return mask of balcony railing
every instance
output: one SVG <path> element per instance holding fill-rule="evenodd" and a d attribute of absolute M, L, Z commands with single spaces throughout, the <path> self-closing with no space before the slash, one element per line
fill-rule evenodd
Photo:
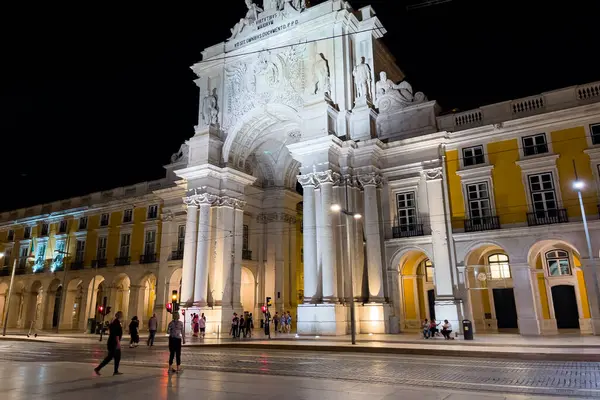
<path fill-rule="evenodd" d="M 550 225 L 548 224 L 567 223 L 568 221 L 567 209 L 556 209 L 554 210 L 539 211 L 531 212 L 527 213 L 527 221 L 529 226 Z"/>
<path fill-rule="evenodd" d="M 158 260 L 158 256 L 156 253 L 152 253 L 150 254 L 144 254 L 140 256 L 140 264 L 145 264 L 156 263 Z"/>
<path fill-rule="evenodd" d="M 172 251 L 171 255 L 170 260 L 182 260 L 184 255 L 184 251 L 182 250 L 174 250 L 176 251 Z"/>
<path fill-rule="evenodd" d="M 95 268 L 103 268 L 107 266 L 107 259 L 103 258 L 104 259 L 97 259 L 92 261 L 92 267 Z"/>
<path fill-rule="evenodd" d="M 74 270 L 80 270 L 84 268 L 84 260 L 76 260 L 72 262 L 71 261 L 69 268 L 69 269 Z"/>
<path fill-rule="evenodd" d="M 242 259 L 245 260 L 252 260 L 252 252 L 251 250 L 243 249 L 242 252 Z"/>
<path fill-rule="evenodd" d="M 130 265 L 131 259 L 131 257 L 118 257 L 116 258 L 115 259 L 115 266 L 123 266 Z"/>
<path fill-rule="evenodd" d="M 464 221 L 464 228 L 465 232 L 475 232 L 499 229 L 501 228 L 499 218 L 498 216 L 488 216 L 486 217 L 482 217 L 466 219 Z"/>
<path fill-rule="evenodd" d="M 420 236 L 424 236 L 423 228 L 423 224 L 414 223 L 416 224 L 410 224 L 395 226 L 392 229 L 393 238 L 403 238 Z"/>

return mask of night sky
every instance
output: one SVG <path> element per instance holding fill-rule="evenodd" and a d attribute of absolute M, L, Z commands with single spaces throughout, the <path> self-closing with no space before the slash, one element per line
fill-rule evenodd
<path fill-rule="evenodd" d="M 183 141 L 193 135 L 193 127 L 197 122 L 198 93 L 189 66 L 198 61 L 202 50 L 229 37 L 229 30 L 245 13 L 244 0 L 196 0 L 151 6 L 151 2 L 78 2 L 65 7 L 57 2 L 45 2 L 44 8 L 27 3 L 27 8 L 10 10 L 4 8 L 2 19 L 2 70 L 0 92 L 0 132 L 3 146 L 2 157 L 0 210 L 12 209 L 163 177 L 163 166 Z M 408 11 L 404 8 L 411 1 L 395 0 L 354 1 L 350 3 L 357 9 L 371 3 L 388 31 L 385 40 L 413 87 L 439 102 L 444 110 L 458 109 L 465 110 L 490 103 L 522 97 L 562 87 L 600 80 L 598 57 L 598 7 L 594 1 L 544 2 L 468 1 L 454 0 L 444 4 Z"/>

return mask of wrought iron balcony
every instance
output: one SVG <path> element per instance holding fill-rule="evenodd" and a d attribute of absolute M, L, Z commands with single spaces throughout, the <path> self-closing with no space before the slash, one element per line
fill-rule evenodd
<path fill-rule="evenodd" d="M 252 260 L 252 252 L 251 250 L 243 249 L 242 252 L 242 259 L 245 260 Z"/>
<path fill-rule="evenodd" d="M 171 255 L 170 260 L 182 260 L 184 255 L 184 251 L 182 250 L 175 250 L 177 251 L 172 251 Z"/>
<path fill-rule="evenodd" d="M 104 259 L 97 259 L 92 261 L 92 267 L 95 268 L 103 268 L 107 266 L 107 259 L 103 258 Z"/>
<path fill-rule="evenodd" d="M 144 254 L 140 256 L 140 264 L 145 264 L 156 263 L 158 260 L 158 256 L 156 253 L 152 253 L 150 254 Z"/>
<path fill-rule="evenodd" d="M 84 260 L 76 260 L 72 262 L 71 261 L 69 268 L 69 269 L 74 270 L 80 270 L 84 268 Z"/>
<path fill-rule="evenodd" d="M 486 217 L 481 217 L 466 219 L 464 221 L 464 228 L 465 232 L 474 232 L 501 229 L 499 218 L 498 216 L 488 216 Z"/>
<path fill-rule="evenodd" d="M 115 258 L 115 266 L 123 266 L 130 265 L 131 259 L 131 257 L 127 256 L 129 257 L 119 257 Z"/>
<path fill-rule="evenodd" d="M 413 223 L 415 224 L 406 224 L 392 227 L 393 238 L 405 238 L 410 237 L 423 236 L 424 234 L 423 228 L 423 224 Z"/>
<path fill-rule="evenodd" d="M 568 215 L 566 209 L 556 209 L 552 210 L 540 211 L 531 212 L 527 213 L 527 221 L 529 226 L 550 225 L 548 224 L 567 223 L 568 221 Z"/>

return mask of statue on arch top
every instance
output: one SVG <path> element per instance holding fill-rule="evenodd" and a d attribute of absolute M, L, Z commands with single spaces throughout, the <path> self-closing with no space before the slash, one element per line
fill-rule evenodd
<path fill-rule="evenodd" d="M 258 18 L 260 13 L 264 10 L 255 4 L 254 4 L 252 0 L 245 0 L 246 5 L 248 10 L 244 18 L 240 19 L 240 21 L 231 29 L 232 35 L 229 40 L 236 38 L 245 28 L 253 24 Z"/>
<path fill-rule="evenodd" d="M 387 73 L 384 71 L 380 71 L 380 79 L 376 84 L 376 91 L 377 97 L 375 106 L 381 111 L 385 112 L 392 108 L 403 108 L 410 105 L 421 103 L 427 100 L 426 96 L 421 92 L 414 93 L 411 85 L 405 80 L 397 84 L 387 78 Z"/>
<path fill-rule="evenodd" d="M 372 80 L 371 70 L 368 64 L 366 64 L 365 57 L 361 57 L 361 62 L 354 67 L 353 73 L 357 94 L 356 101 L 362 100 L 366 102 L 371 100 L 369 90 L 369 86 Z"/>
<path fill-rule="evenodd" d="M 218 125 L 218 111 L 219 113 L 218 104 L 217 90 L 215 87 L 208 95 L 203 98 L 202 103 L 202 117 L 205 124 L 209 126 Z"/>

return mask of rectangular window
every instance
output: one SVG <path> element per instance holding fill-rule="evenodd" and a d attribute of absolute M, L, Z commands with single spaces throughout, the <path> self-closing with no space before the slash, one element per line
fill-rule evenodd
<path fill-rule="evenodd" d="M 598 124 L 596 124 L 590 125 L 590 132 L 592 140 L 592 143 L 595 145 L 600 144 L 600 123 Z"/>
<path fill-rule="evenodd" d="M 130 253 L 130 246 L 131 234 L 129 233 L 125 233 L 121 234 L 121 240 L 119 253 L 119 257 L 123 258 L 125 257 L 129 257 Z"/>
<path fill-rule="evenodd" d="M 47 223 L 42 223 L 41 227 L 41 231 L 40 235 L 43 236 L 48 236 L 49 230 L 49 224 Z"/>
<path fill-rule="evenodd" d="M 15 230 L 11 229 L 9 231 L 8 229 L 7 240 L 10 241 L 14 241 L 14 231 Z"/>
<path fill-rule="evenodd" d="M 100 226 L 103 227 L 105 227 L 109 225 L 109 213 L 105 213 L 101 214 L 100 222 Z"/>
<path fill-rule="evenodd" d="M 148 219 L 156 219 L 158 216 L 158 205 L 151 205 L 148 207 L 147 218 Z"/>
<path fill-rule="evenodd" d="M 156 231 L 154 230 L 148 230 L 150 231 L 146 231 L 145 238 L 144 254 L 147 255 L 151 255 L 155 253 L 156 237 Z"/>
<path fill-rule="evenodd" d="M 484 155 L 483 146 L 479 145 L 480 146 L 475 146 L 468 148 L 463 148 L 463 162 L 465 167 L 481 164 L 485 163 L 485 159 Z"/>
<path fill-rule="evenodd" d="M 107 238 L 106 236 L 102 236 L 98 238 L 97 250 L 96 257 L 97 260 L 106 260 L 107 254 Z"/>
<path fill-rule="evenodd" d="M 84 261 L 85 255 L 85 240 L 77 240 L 76 245 L 75 260 L 76 262 L 80 262 Z"/>
<path fill-rule="evenodd" d="M 480 183 L 470 184 L 466 186 L 467 194 L 467 198 L 470 216 L 471 219 L 476 220 L 491 216 L 491 208 L 489 191 L 487 182 L 482 182 Z"/>
<path fill-rule="evenodd" d="M 552 172 L 537 174 L 528 176 L 534 213 L 539 213 L 540 217 L 545 217 L 548 211 L 555 213 L 558 208 Z"/>
<path fill-rule="evenodd" d="M 47 243 L 41 243 L 38 245 L 35 263 L 37 265 L 42 266 L 44 262 L 47 245 Z"/>
<path fill-rule="evenodd" d="M 434 268 L 432 263 L 430 260 L 426 260 L 424 263 L 425 267 L 426 277 L 426 281 L 429 282 L 434 282 Z"/>
<path fill-rule="evenodd" d="M 24 233 L 23 238 L 26 239 L 30 239 L 31 237 L 31 227 L 28 226 L 24 228 Z"/>
<path fill-rule="evenodd" d="M 185 239 L 185 225 L 180 225 L 178 228 L 177 250 L 177 251 L 181 253 L 184 249 Z"/>
<path fill-rule="evenodd" d="M 65 220 L 61 220 L 59 224 L 59 232 L 57 233 L 66 233 L 67 231 L 67 221 Z"/>
<path fill-rule="evenodd" d="M 415 192 L 407 192 L 403 193 L 398 193 L 396 197 L 397 197 L 397 218 L 398 226 L 401 228 L 413 229 L 417 221 L 416 205 L 415 196 Z"/>
<path fill-rule="evenodd" d="M 63 265 L 64 254 L 66 241 L 64 240 L 58 240 L 56 244 L 56 250 L 53 261 L 52 266 L 53 269 L 56 269 L 62 267 Z"/>
<path fill-rule="evenodd" d="M 88 217 L 86 216 L 79 218 L 79 225 L 78 229 L 80 230 L 84 230 L 87 229 L 88 221 Z"/>
<path fill-rule="evenodd" d="M 522 137 L 523 152 L 525 156 L 529 156 L 539 154 L 543 154 L 548 152 L 548 145 L 546 140 L 546 136 L 543 132 L 542 134 L 538 134 L 529 136 Z"/>
<path fill-rule="evenodd" d="M 132 222 L 133 218 L 133 209 L 125 209 L 123 215 L 123 223 L 128 223 Z"/>
<path fill-rule="evenodd" d="M 243 246 L 243 250 L 248 250 L 249 242 L 249 226 L 247 225 L 243 225 L 243 240 L 242 242 Z"/>

